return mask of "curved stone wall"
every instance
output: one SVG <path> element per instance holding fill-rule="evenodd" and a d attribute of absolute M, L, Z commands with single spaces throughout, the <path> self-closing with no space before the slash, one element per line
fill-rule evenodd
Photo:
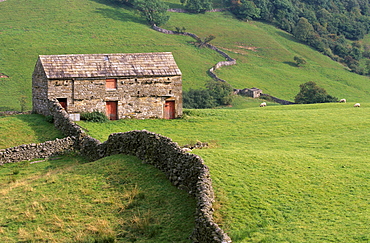
<path fill-rule="evenodd" d="M 230 238 L 213 220 L 213 210 L 214 195 L 209 170 L 200 157 L 194 154 L 187 153 L 169 138 L 147 131 L 133 131 L 122 133 L 116 133 L 109 136 L 108 140 L 103 143 L 87 135 L 82 128 L 73 122 L 57 100 L 51 100 L 48 104 L 49 110 L 44 113 L 53 116 L 56 128 L 61 130 L 68 137 L 47 142 L 40 144 L 34 144 L 24 145 L 0 151 L 0 164 L 47 157 L 62 153 L 73 149 L 79 151 L 84 156 L 93 161 L 108 156 L 116 154 L 127 154 L 136 156 L 144 162 L 152 165 L 156 167 L 166 174 L 167 178 L 178 188 L 186 191 L 195 197 L 196 202 L 195 227 L 191 236 L 192 241 L 198 243 L 227 243 L 232 242 Z"/>
<path fill-rule="evenodd" d="M 212 205 L 214 201 L 214 195 L 209 170 L 202 159 L 197 155 L 184 152 L 180 147 L 169 138 L 144 130 L 142 131 L 132 131 L 124 133 L 116 133 L 109 136 L 108 140 L 102 143 L 90 137 L 83 137 L 81 144 L 81 154 L 93 161 L 94 160 L 116 154 L 127 154 L 136 156 L 144 162 L 152 165 L 156 167 L 166 174 L 167 178 L 177 187 L 186 191 L 195 197 L 197 203 L 196 212 L 195 227 L 191 239 L 195 242 L 201 242 L 208 243 L 215 242 L 226 243 L 232 241 L 213 220 L 213 210 Z"/>

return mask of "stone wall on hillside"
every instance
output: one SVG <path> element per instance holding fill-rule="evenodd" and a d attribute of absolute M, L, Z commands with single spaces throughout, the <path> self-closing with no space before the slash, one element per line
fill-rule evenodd
<path fill-rule="evenodd" d="M 209 170 L 200 157 L 186 152 L 169 138 L 147 131 L 135 131 L 111 134 L 106 142 L 102 143 L 86 134 L 83 129 L 72 121 L 56 99 L 48 101 L 47 115 L 52 115 L 56 128 L 62 131 L 67 137 L 63 139 L 58 139 L 39 144 L 22 145 L 0 151 L 0 164 L 9 163 L 53 156 L 65 152 L 73 150 L 78 150 L 85 157 L 92 161 L 108 156 L 116 154 L 127 154 L 136 156 L 144 162 L 152 165 L 156 167 L 166 174 L 167 178 L 177 187 L 186 191 L 190 194 L 195 197 L 196 203 L 195 226 L 191 238 L 193 242 L 200 243 L 227 243 L 232 242 L 230 238 L 213 220 L 213 210 L 214 195 Z"/>
<path fill-rule="evenodd" d="M 84 137 L 81 146 L 81 154 L 93 160 L 116 154 L 128 154 L 136 156 L 144 162 L 153 165 L 165 173 L 167 177 L 172 183 L 172 184 L 194 196 L 197 202 L 195 226 L 192 236 L 193 242 L 218 242 L 222 243 L 231 242 L 231 240 L 214 221 L 212 216 L 213 212 L 212 204 L 214 201 L 214 195 L 209 170 L 202 159 L 197 155 L 186 153 L 175 143 L 169 138 L 143 130 L 144 131 L 132 131 L 124 133 L 119 133 L 111 134 L 106 142 L 102 143 L 90 137 Z"/>
<path fill-rule="evenodd" d="M 53 141 L 49 141 L 42 143 L 37 143 L 39 144 L 34 143 L 25 145 L 18 146 L 0 150 L 0 165 L 7 163 L 12 163 L 22 161 L 27 161 L 38 158 L 46 158 L 62 154 L 68 151 L 73 151 L 75 146 L 75 141 L 72 137 L 68 137 L 61 139 L 57 139 Z"/>
<path fill-rule="evenodd" d="M 209 43 L 208 42 L 205 46 L 217 52 L 221 55 L 226 59 L 226 61 L 222 61 L 217 63 L 211 68 L 208 70 L 209 75 L 214 79 L 218 81 L 224 82 L 228 82 L 227 81 L 220 78 L 216 75 L 214 71 L 219 68 L 225 66 L 237 65 L 236 64 L 236 60 L 231 57 L 226 53 L 215 46 Z M 153 24 L 152 28 L 157 31 L 163 33 L 167 34 L 180 35 L 190 36 L 191 37 L 197 41 L 201 41 L 201 38 L 199 37 L 195 34 L 187 32 L 183 32 L 173 31 L 161 28 Z"/>

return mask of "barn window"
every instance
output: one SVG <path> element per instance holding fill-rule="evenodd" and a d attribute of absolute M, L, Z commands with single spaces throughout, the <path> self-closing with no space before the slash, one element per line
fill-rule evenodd
<path fill-rule="evenodd" d="M 109 90 L 113 90 L 117 89 L 117 79 L 106 79 L 106 89 Z"/>

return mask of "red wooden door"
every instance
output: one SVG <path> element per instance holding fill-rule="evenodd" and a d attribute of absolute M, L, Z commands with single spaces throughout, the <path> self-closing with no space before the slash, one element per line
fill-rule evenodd
<path fill-rule="evenodd" d="M 67 98 L 57 98 L 57 99 L 60 104 L 65 110 L 66 112 L 67 110 Z"/>
<path fill-rule="evenodd" d="M 175 101 L 167 101 L 165 102 L 164 111 L 164 118 L 167 119 L 174 119 L 175 117 Z"/>
<path fill-rule="evenodd" d="M 118 119 L 117 112 L 117 106 L 118 106 L 116 101 L 107 101 L 106 104 L 106 113 L 107 117 L 111 120 L 116 120 Z"/>

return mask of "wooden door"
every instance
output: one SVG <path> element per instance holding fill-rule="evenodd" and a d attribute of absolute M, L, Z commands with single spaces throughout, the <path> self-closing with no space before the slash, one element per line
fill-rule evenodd
<path fill-rule="evenodd" d="M 67 98 L 57 98 L 57 99 L 60 104 L 65 110 L 67 113 Z"/>
<path fill-rule="evenodd" d="M 116 101 L 107 101 L 106 104 L 106 113 L 107 117 L 111 120 L 117 120 L 118 118 L 117 112 L 118 102 Z"/>
<path fill-rule="evenodd" d="M 164 118 L 167 119 L 174 119 L 175 117 L 175 101 L 165 101 L 164 112 Z"/>

